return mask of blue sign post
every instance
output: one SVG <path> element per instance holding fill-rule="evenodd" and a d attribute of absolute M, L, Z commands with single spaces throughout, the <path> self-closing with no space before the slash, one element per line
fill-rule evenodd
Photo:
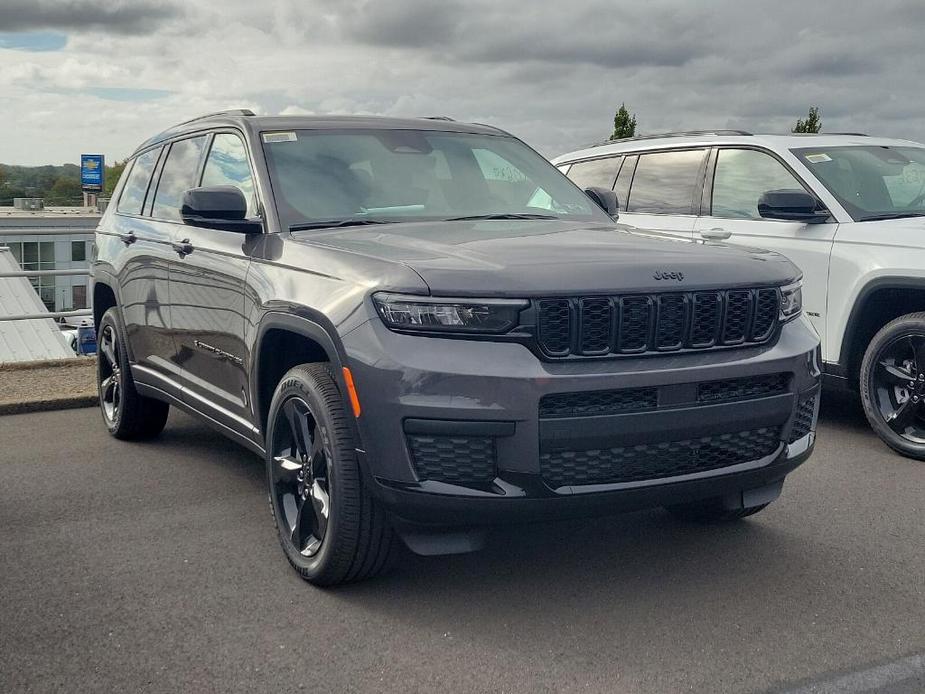
<path fill-rule="evenodd" d="M 83 191 L 92 192 L 99 192 L 103 190 L 104 182 L 104 156 L 99 154 L 81 154 L 81 183 Z"/>

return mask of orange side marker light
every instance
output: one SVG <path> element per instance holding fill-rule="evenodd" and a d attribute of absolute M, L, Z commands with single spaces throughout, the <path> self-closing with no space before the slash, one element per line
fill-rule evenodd
<path fill-rule="evenodd" d="M 343 374 L 355 418 L 359 418 L 361 411 L 361 407 L 355 386 L 351 371 L 348 367 L 343 367 Z"/>

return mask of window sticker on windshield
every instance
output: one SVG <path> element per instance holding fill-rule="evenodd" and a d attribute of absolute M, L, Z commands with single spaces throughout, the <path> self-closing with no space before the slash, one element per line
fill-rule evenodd
<path fill-rule="evenodd" d="M 263 141 L 266 143 L 270 143 L 289 142 L 298 140 L 295 132 L 290 131 L 288 132 L 275 132 L 263 133 Z"/>
<path fill-rule="evenodd" d="M 828 162 L 832 161 L 831 157 L 824 153 L 820 153 L 816 154 L 809 154 L 805 155 L 805 159 L 809 162 L 814 164 Z"/>

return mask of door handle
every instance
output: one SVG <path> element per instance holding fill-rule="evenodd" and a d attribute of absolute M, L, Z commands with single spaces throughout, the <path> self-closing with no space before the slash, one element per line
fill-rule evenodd
<path fill-rule="evenodd" d="M 131 245 L 137 241 L 137 238 L 135 234 L 131 232 L 124 234 L 118 234 L 121 241 L 127 246 Z"/>
<path fill-rule="evenodd" d="M 722 228 L 713 228 L 702 230 L 699 233 L 702 238 L 708 240 L 725 240 L 731 237 L 732 233 L 729 231 Z"/>
<path fill-rule="evenodd" d="M 171 243 L 173 249 L 181 258 L 192 253 L 194 248 L 188 239 L 184 239 L 178 243 Z"/>

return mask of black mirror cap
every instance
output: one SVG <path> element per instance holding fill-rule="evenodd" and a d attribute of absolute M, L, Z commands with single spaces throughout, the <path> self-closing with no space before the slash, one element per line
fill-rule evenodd
<path fill-rule="evenodd" d="M 180 214 L 184 223 L 189 225 L 243 233 L 256 233 L 262 231 L 260 220 L 247 219 L 247 201 L 243 193 L 239 188 L 229 185 L 190 188 L 183 193 Z"/>
<path fill-rule="evenodd" d="M 586 188 L 584 192 L 602 209 L 613 218 L 617 218 L 618 214 L 618 199 L 616 193 L 612 190 L 597 186 Z"/>
<path fill-rule="evenodd" d="M 768 191 L 762 194 L 757 205 L 759 215 L 763 218 L 800 222 L 811 224 L 827 222 L 830 213 L 822 207 L 814 196 L 802 189 L 781 189 Z"/>

